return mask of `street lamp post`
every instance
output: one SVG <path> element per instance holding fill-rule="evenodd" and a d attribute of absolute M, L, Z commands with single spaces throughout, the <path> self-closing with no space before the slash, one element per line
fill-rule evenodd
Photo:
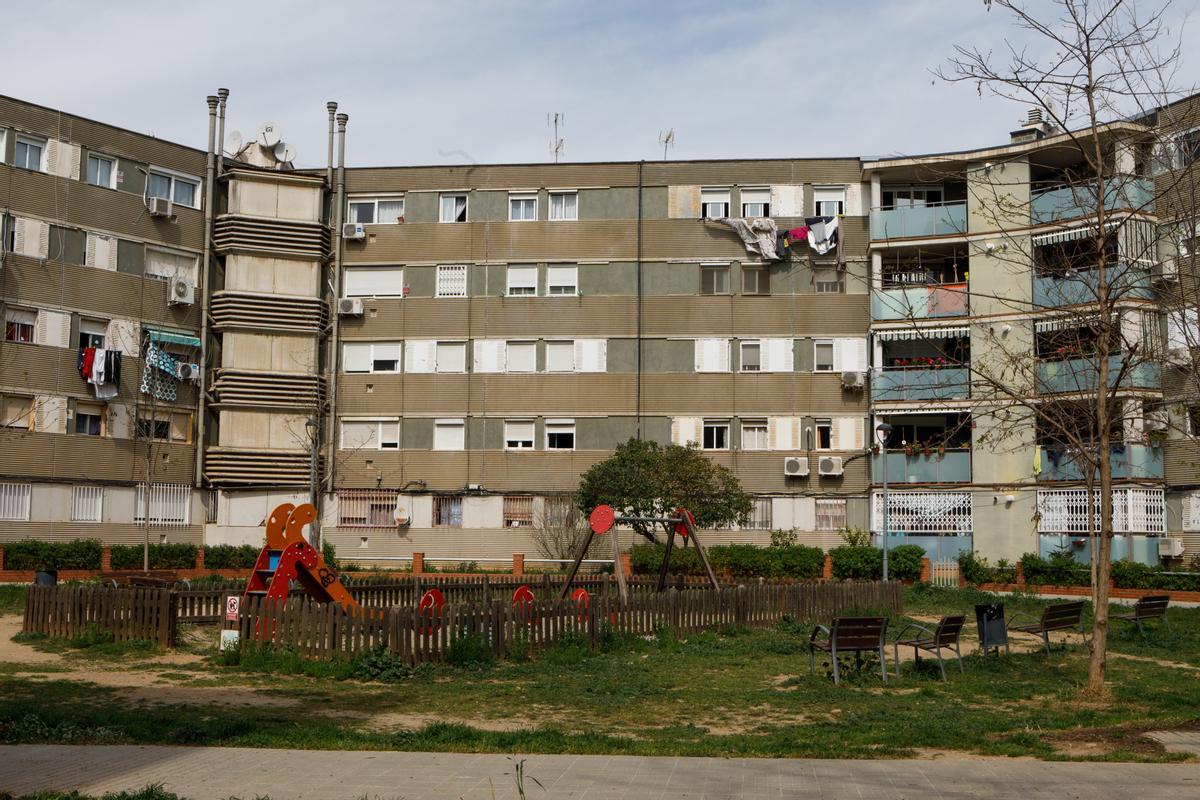
<path fill-rule="evenodd" d="M 882 531 L 883 543 L 883 553 L 882 576 L 884 581 L 889 580 L 889 565 L 888 561 L 889 543 L 889 512 L 887 471 L 888 461 L 887 444 L 893 429 L 891 425 L 886 422 L 880 422 L 876 428 L 877 439 L 879 443 L 882 457 L 883 491 Z"/>
<path fill-rule="evenodd" d="M 317 516 L 310 525 L 310 542 L 313 547 L 320 548 L 320 506 L 318 498 L 318 487 L 319 425 L 318 419 L 314 415 L 306 420 L 305 427 L 309 442 L 310 450 L 310 473 L 309 478 L 310 498 L 313 505 L 318 511 Z"/>

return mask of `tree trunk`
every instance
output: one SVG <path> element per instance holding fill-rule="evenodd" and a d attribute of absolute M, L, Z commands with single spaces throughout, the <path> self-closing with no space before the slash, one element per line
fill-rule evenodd
<path fill-rule="evenodd" d="M 1113 530 L 1111 452 L 1111 434 L 1109 424 L 1109 347 L 1113 315 L 1106 302 L 1103 306 L 1106 319 L 1101 328 L 1097 360 L 1096 420 L 1099 442 L 1096 462 L 1099 469 L 1100 514 L 1098 535 L 1093 543 L 1094 562 L 1092 596 L 1094 615 L 1088 670 L 1088 692 L 1099 695 L 1105 692 L 1107 661 L 1109 582 L 1111 571 L 1111 545 Z M 1102 302 L 1107 300 L 1107 289 L 1103 275 L 1106 264 L 1101 256 L 1100 273 L 1100 293 Z M 1088 509 L 1089 514 L 1093 513 L 1093 508 Z"/>

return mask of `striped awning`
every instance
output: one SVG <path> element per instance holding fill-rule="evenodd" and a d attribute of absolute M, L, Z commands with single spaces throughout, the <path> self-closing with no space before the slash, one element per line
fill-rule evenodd
<path fill-rule="evenodd" d="M 960 327 L 911 328 L 884 330 L 875 331 L 876 337 L 880 340 L 888 341 L 907 340 L 921 340 L 955 338 L 969 336 L 969 327 L 964 326 Z"/>
<path fill-rule="evenodd" d="M 148 335 L 151 342 L 166 344 L 172 344 L 196 348 L 200 347 L 201 343 L 198 337 L 190 335 L 150 329 Z"/>
<path fill-rule="evenodd" d="M 1095 236 L 1097 226 L 1085 224 L 1031 237 L 1034 247 L 1068 241 L 1078 240 Z M 1105 228 L 1110 230 L 1120 224 L 1120 221 L 1114 221 L 1106 224 Z"/>
<path fill-rule="evenodd" d="M 1077 328 L 1087 327 L 1100 322 L 1099 315 L 1079 315 L 1065 316 L 1042 320 L 1035 322 L 1035 332 L 1042 333 Z"/>

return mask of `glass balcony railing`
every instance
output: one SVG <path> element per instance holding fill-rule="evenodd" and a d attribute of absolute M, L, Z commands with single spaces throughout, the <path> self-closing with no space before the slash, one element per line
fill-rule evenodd
<path fill-rule="evenodd" d="M 962 316 L 968 315 L 969 299 L 968 284 L 960 283 L 925 286 L 913 286 L 881 289 L 872 291 L 872 319 L 879 320 L 921 319 Z"/>
<path fill-rule="evenodd" d="M 1084 182 L 1077 185 L 1060 187 L 1039 192 L 1031 197 L 1031 219 L 1034 224 L 1043 224 L 1055 221 L 1084 217 L 1096 213 L 1098 194 L 1096 182 Z M 1153 212 L 1154 186 L 1153 181 L 1126 175 L 1116 175 L 1106 181 L 1104 204 L 1105 210 L 1127 209 Z"/>
<path fill-rule="evenodd" d="M 1162 448 L 1139 443 L 1124 443 L 1111 446 L 1109 460 L 1114 479 L 1162 479 L 1164 475 Z M 1040 460 L 1040 471 L 1037 475 L 1038 481 L 1081 481 L 1086 479 L 1086 472 L 1093 467 L 1089 462 L 1071 451 L 1048 446 L 1041 449 Z"/>
<path fill-rule="evenodd" d="M 1099 269 L 1087 269 L 1072 273 L 1070 277 L 1062 276 L 1034 276 L 1033 297 L 1035 305 L 1047 308 L 1084 304 L 1097 302 L 1099 279 Z M 1122 264 L 1105 269 L 1112 296 L 1123 298 L 1151 299 L 1153 294 L 1149 269 Z"/>
<path fill-rule="evenodd" d="M 875 240 L 965 234 L 967 213 L 965 201 L 933 205 L 902 206 L 872 209 L 870 215 L 871 238 Z"/>
<path fill-rule="evenodd" d="M 1094 358 L 1086 357 L 1059 361 L 1044 361 L 1038 364 L 1038 392 L 1046 394 L 1093 391 L 1098 388 L 1099 378 L 1098 364 Z M 1121 383 L 1122 387 L 1132 387 L 1154 389 L 1161 387 L 1161 365 L 1147 362 L 1141 362 L 1130 365 Z M 1109 356 L 1109 387 L 1115 387 L 1123 365 L 1124 357 L 1119 355 Z"/>
<path fill-rule="evenodd" d="M 872 378 L 871 397 L 873 401 L 895 401 L 965 399 L 969 396 L 969 369 L 965 367 L 950 367 L 932 368 L 904 367 L 900 368 L 888 368 L 874 373 Z"/>
<path fill-rule="evenodd" d="M 971 466 L 970 449 L 949 448 L 940 453 L 935 449 L 927 455 L 920 451 L 910 455 L 902 450 L 890 450 L 885 453 L 875 453 L 872 457 L 872 483 L 882 483 L 885 469 L 889 485 L 909 483 L 969 483 L 971 479 Z"/>

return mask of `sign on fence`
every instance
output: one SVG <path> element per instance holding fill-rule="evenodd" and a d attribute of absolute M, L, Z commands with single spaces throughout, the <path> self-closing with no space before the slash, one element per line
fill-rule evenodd
<path fill-rule="evenodd" d="M 240 597 L 236 595 L 232 595 L 226 598 L 226 606 L 225 617 L 227 621 L 236 622 L 239 615 Z"/>

